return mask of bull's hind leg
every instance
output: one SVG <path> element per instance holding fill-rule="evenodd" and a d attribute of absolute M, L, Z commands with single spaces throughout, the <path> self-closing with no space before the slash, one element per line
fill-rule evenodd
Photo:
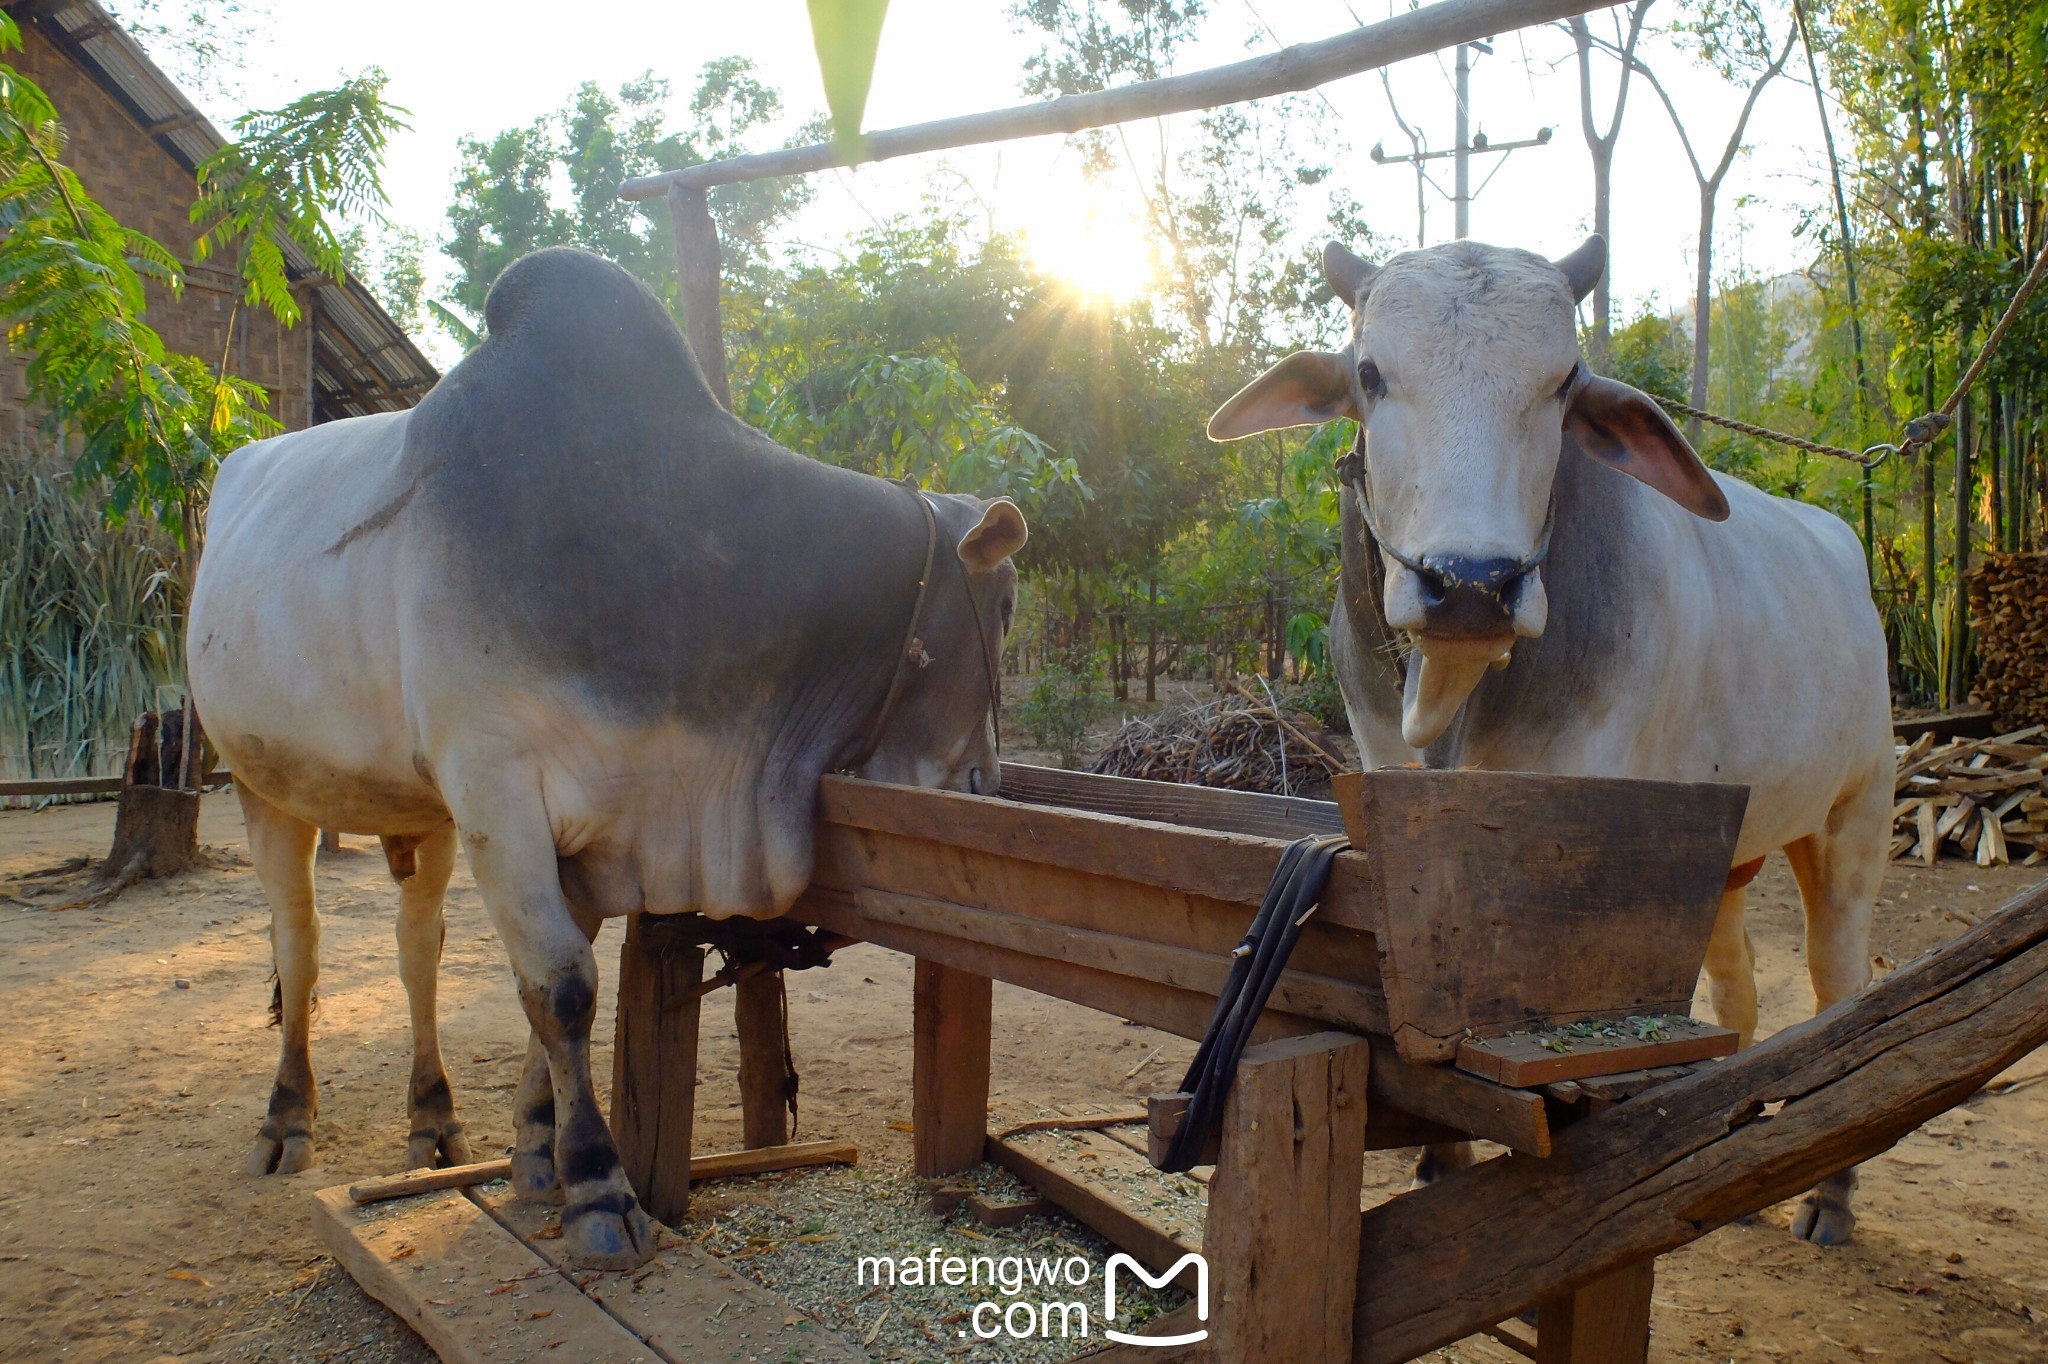
<path fill-rule="evenodd" d="M 319 930 L 314 901 L 313 862 L 318 829 L 283 812 L 238 781 L 237 786 L 257 877 L 269 901 L 281 1044 L 280 1060 L 265 1119 L 246 1163 L 250 1174 L 293 1173 L 309 1168 L 313 1159 L 312 1123 L 318 1105 L 308 1051 L 311 1001 L 317 976 Z"/>
<path fill-rule="evenodd" d="M 409 1088 L 408 1166 L 433 1166 L 441 1155 L 451 1164 L 468 1163 L 471 1151 L 455 1111 L 438 1038 L 437 1003 L 438 967 L 445 940 L 443 901 L 455 858 L 456 836 L 452 821 L 422 838 L 388 838 L 383 841 L 391 870 L 399 885 L 400 905 L 396 931 L 400 974 L 408 994 L 414 1050 Z"/>
<path fill-rule="evenodd" d="M 1746 925 L 1746 881 L 1725 888 L 1709 944 L 1705 965 L 1709 1001 L 1717 1023 L 1738 1033 L 1740 1046 L 1748 1046 L 1753 1039 L 1757 1021 L 1757 997 L 1755 977 L 1755 954 Z"/>
<path fill-rule="evenodd" d="M 590 1068 L 590 1033 L 595 1014 L 598 983 L 595 956 L 562 891 L 552 831 L 538 789 L 523 789 L 495 771 L 477 774 L 451 773 L 445 780 L 481 894 L 513 966 L 523 1006 L 546 1057 L 554 1097 L 555 1167 L 564 1191 L 563 1244 L 573 1262 L 581 1267 L 616 1269 L 640 1265 L 654 1249 L 654 1227 L 632 1192 L 597 1100 Z"/>
<path fill-rule="evenodd" d="M 1870 980 L 1869 930 L 1873 909 L 1885 866 L 1892 776 L 1888 770 L 1863 793 L 1836 806 L 1824 831 L 1788 845 L 1785 850 L 1799 885 L 1806 918 L 1809 968 L 1818 1013 L 1860 991 Z M 1824 1245 L 1846 1244 L 1856 1223 L 1851 1201 L 1858 1175 L 1853 1167 L 1823 1179 L 1802 1202 L 1791 1225 L 1795 1236 Z"/>

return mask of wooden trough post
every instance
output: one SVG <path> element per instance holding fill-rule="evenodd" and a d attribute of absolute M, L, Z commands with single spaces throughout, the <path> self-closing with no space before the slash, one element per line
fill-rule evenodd
<path fill-rule="evenodd" d="M 1362 1181 L 1370 1049 L 1364 1037 L 1326 1031 L 1257 1045 L 1245 1051 L 1226 1102 L 1203 1248 L 1211 1277 L 1210 1358 L 1232 1361 L 1351 1360 L 1354 1301 L 1359 1271 L 1359 1202 Z"/>
<path fill-rule="evenodd" d="M 992 979 L 918 956 L 914 968 L 913 1140 L 915 1174 L 922 1176 L 944 1175 L 971 1168 L 983 1159 L 990 1078 Z"/>
<path fill-rule="evenodd" d="M 626 1175 L 647 1212 L 662 1222 L 678 1223 L 687 1212 L 700 1018 L 698 987 L 703 977 L 704 949 L 684 936 L 688 924 L 642 914 L 632 914 L 620 956 L 610 1126 Z"/>

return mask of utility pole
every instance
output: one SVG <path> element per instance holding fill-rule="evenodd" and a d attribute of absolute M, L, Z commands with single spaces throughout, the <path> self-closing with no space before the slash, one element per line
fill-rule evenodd
<path fill-rule="evenodd" d="M 1486 42 L 1473 42 L 1457 46 L 1455 70 L 1455 142 L 1450 149 L 1431 151 L 1418 150 L 1408 155 L 1388 156 L 1377 142 L 1370 152 L 1373 162 L 1384 165 L 1415 164 L 1419 182 L 1426 175 L 1422 162 L 1452 157 L 1454 164 L 1453 202 L 1455 238 L 1461 240 L 1469 236 L 1469 205 L 1498 169 L 1498 164 L 1476 191 L 1470 186 L 1470 161 L 1474 154 L 1500 153 L 1504 155 L 1516 149 L 1547 145 L 1554 131 L 1548 126 L 1539 128 L 1533 137 L 1504 143 L 1491 142 L 1483 131 L 1475 135 L 1470 132 L 1469 102 L 1470 48 L 1490 56 L 1492 49 Z M 1418 248 L 1423 244 L 1420 186 L 1418 182 Z"/>
<path fill-rule="evenodd" d="M 1456 49 L 1455 69 L 1454 212 L 1454 239 L 1463 240 L 1469 237 L 1470 174 L 1469 87 L 1469 45 L 1461 43 Z"/>

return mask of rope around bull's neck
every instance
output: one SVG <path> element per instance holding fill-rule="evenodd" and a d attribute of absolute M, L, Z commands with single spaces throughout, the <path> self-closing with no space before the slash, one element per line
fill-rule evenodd
<path fill-rule="evenodd" d="M 865 765 L 879 747 L 883 732 L 900 696 L 913 663 L 921 668 L 929 663 L 918 636 L 935 560 L 937 541 L 936 517 L 928 498 L 908 479 L 898 485 L 907 488 L 922 513 L 926 532 L 925 555 L 907 628 L 892 671 L 891 680 L 880 707 L 854 756 L 841 765 L 844 770 L 854 771 Z"/>

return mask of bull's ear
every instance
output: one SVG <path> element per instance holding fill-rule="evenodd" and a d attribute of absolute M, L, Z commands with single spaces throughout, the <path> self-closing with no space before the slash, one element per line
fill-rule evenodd
<path fill-rule="evenodd" d="M 1564 428 L 1590 456 L 1639 480 L 1700 517 L 1715 522 L 1726 520 L 1730 510 L 1722 491 L 1678 429 L 1654 400 L 1632 387 L 1612 379 L 1588 375 L 1574 390 L 1565 413 Z"/>
<path fill-rule="evenodd" d="M 1325 422 L 1341 417 L 1357 418 L 1349 358 L 1340 353 L 1301 351 L 1283 359 L 1224 403 L 1208 422 L 1207 435 L 1217 441 L 1235 440 L 1271 430 Z"/>
<path fill-rule="evenodd" d="M 1022 548 L 1028 540 L 1028 528 L 1022 513 L 1015 503 L 1006 498 L 998 498 L 987 505 L 979 522 L 958 542 L 957 553 L 970 572 L 984 572 L 992 569 Z"/>

